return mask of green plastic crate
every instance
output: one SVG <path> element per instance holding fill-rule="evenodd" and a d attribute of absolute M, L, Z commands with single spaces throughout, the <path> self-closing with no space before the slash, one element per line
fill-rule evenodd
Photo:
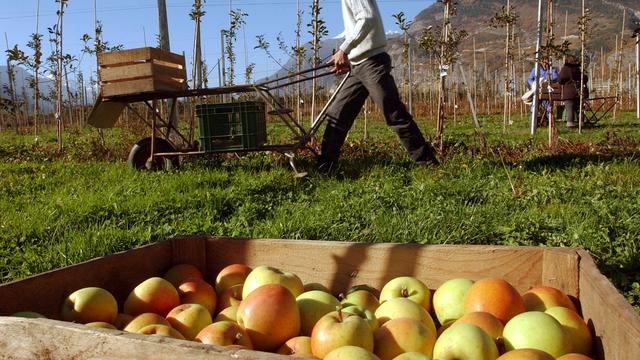
<path fill-rule="evenodd" d="M 196 113 L 199 121 L 200 149 L 206 152 L 215 152 L 239 150 L 255 150 L 266 143 L 266 126 L 265 103 L 260 101 L 248 101 L 244 102 L 238 102 L 214 104 L 204 104 L 196 106 Z"/>

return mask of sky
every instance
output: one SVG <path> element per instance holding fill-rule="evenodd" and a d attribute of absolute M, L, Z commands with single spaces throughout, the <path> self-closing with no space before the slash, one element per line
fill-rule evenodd
<path fill-rule="evenodd" d="M 220 30 L 228 27 L 230 3 L 233 9 L 239 9 L 247 13 L 245 28 L 239 32 L 235 51 L 237 59 L 236 73 L 244 74 L 245 63 L 255 63 L 254 79 L 266 77 L 278 70 L 278 65 L 267 57 L 261 49 L 255 49 L 257 35 L 263 35 L 270 42 L 273 54 L 284 63 L 288 58 L 278 50 L 276 38 L 280 32 L 288 44 L 294 45 L 297 8 L 297 0 L 206 0 L 205 7 L 206 14 L 202 21 L 202 37 L 203 55 L 211 71 L 210 86 L 217 86 L 218 78 L 217 69 L 213 69 L 221 53 Z M 95 58 L 81 55 L 83 43 L 80 39 L 85 32 L 93 36 L 94 22 L 94 1 L 97 9 L 97 18 L 103 23 L 103 39 L 112 45 L 121 44 L 126 48 L 156 46 L 158 29 L 157 0 L 68 0 L 63 26 L 64 36 L 64 51 L 78 57 L 83 71 L 95 71 Z M 25 46 L 31 33 L 35 33 L 37 24 L 40 33 L 44 34 L 43 47 L 45 55 L 51 52 L 47 29 L 56 23 L 56 10 L 59 5 L 53 0 L 0 0 L 3 10 L 0 14 L 0 32 L 3 50 L 16 44 L 28 55 L 32 51 Z M 171 51 L 185 54 L 189 65 L 192 57 L 194 24 L 188 15 L 194 0 L 166 0 L 167 4 Z M 403 11 L 407 19 L 412 19 L 422 10 L 432 4 L 435 0 L 377 0 L 387 32 L 397 31 L 392 14 Z M 330 37 L 335 37 L 343 31 L 343 26 L 339 0 L 321 0 L 321 16 L 325 21 Z M 300 0 L 303 17 L 303 43 L 310 40 L 306 25 L 310 19 L 311 0 Z M 39 24 L 35 23 L 39 3 Z M 241 83 L 244 79 L 237 78 L 235 83 Z"/>

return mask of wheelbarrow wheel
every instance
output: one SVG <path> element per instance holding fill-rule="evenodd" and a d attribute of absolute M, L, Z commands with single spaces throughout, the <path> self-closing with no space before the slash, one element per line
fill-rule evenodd
<path fill-rule="evenodd" d="M 168 170 L 177 169 L 179 166 L 179 160 L 177 156 L 166 157 L 160 156 L 154 156 L 153 162 L 150 162 L 151 148 L 151 138 L 147 137 L 137 142 L 131 149 L 127 162 L 130 167 L 139 170 Z M 161 138 L 155 138 L 154 149 L 154 153 L 159 153 L 176 152 L 175 148 L 167 141 Z"/>

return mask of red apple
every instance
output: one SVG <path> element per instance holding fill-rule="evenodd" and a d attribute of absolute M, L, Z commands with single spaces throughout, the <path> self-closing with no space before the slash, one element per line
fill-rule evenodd
<path fill-rule="evenodd" d="M 170 326 L 170 324 L 166 318 L 157 314 L 153 313 L 144 313 L 137 316 L 130 321 L 123 329 L 124 331 L 129 332 L 137 332 L 141 329 L 149 325 L 157 324 L 162 325 Z"/>
<path fill-rule="evenodd" d="M 522 296 L 527 311 L 545 311 L 551 307 L 560 306 L 568 308 L 574 311 L 577 311 L 575 306 L 569 297 L 562 291 L 556 288 L 548 286 L 536 286 L 525 292 Z"/>
<path fill-rule="evenodd" d="M 424 323 L 431 332 L 436 333 L 435 323 L 425 308 L 409 299 L 401 297 L 393 298 L 381 304 L 376 311 L 375 315 L 378 319 L 380 325 L 382 325 L 389 320 L 397 318 L 406 317 L 415 319 Z"/>
<path fill-rule="evenodd" d="M 310 337 L 306 336 L 297 336 L 286 341 L 277 351 L 278 354 L 289 355 L 293 356 L 306 357 L 312 357 L 311 342 Z"/>
<path fill-rule="evenodd" d="M 220 321 L 209 325 L 204 328 L 196 335 L 195 340 L 206 344 L 222 346 L 231 346 L 235 345 L 240 346 L 245 349 L 252 349 L 252 343 L 246 331 L 235 322 L 225 321 Z"/>
<path fill-rule="evenodd" d="M 189 303 L 185 304 L 182 304 L 176 307 L 169 312 L 166 317 L 172 327 L 179 331 L 187 340 L 193 340 L 200 331 L 212 323 L 211 313 L 206 308 L 198 304 Z"/>
<path fill-rule="evenodd" d="M 373 337 L 373 333 L 367 321 L 359 316 L 346 313 L 339 310 L 325 315 L 315 324 L 311 336 L 311 346 L 313 355 L 319 358 L 323 358 L 332 351 L 340 347 L 349 345 L 361 347 L 370 352 L 373 352 L 374 341 Z"/>
<path fill-rule="evenodd" d="M 417 320 L 409 318 L 398 318 L 387 321 L 374 334 L 374 353 L 382 360 L 392 360 L 397 356 L 406 352 L 417 352 L 432 356 L 433 354 L 433 349 L 436 339 L 436 333 L 429 330 L 425 324 Z"/>
<path fill-rule="evenodd" d="M 237 318 L 238 324 L 246 330 L 256 350 L 267 351 L 274 351 L 291 338 L 297 336 L 300 332 L 300 314 L 294 295 L 285 287 L 278 284 L 269 284 L 257 288 L 244 297 L 238 309 Z"/>
<path fill-rule="evenodd" d="M 235 285 L 243 284 L 245 280 L 248 275 L 252 270 L 252 268 L 244 264 L 231 264 L 222 269 L 217 275 L 215 283 L 215 287 L 216 291 L 219 295 L 227 289 Z"/>
<path fill-rule="evenodd" d="M 165 316 L 172 309 L 180 304 L 180 300 L 179 295 L 175 287 L 168 281 L 162 278 L 156 277 L 152 277 L 137 285 L 128 296 L 124 304 L 124 312 L 130 315 L 135 316 L 143 313 L 150 312 Z"/>
<path fill-rule="evenodd" d="M 140 334 L 162 336 L 169 337 L 177 339 L 185 340 L 181 333 L 175 329 L 165 325 L 156 324 L 152 324 L 144 327 L 136 332 Z"/>
<path fill-rule="evenodd" d="M 217 296 L 214 288 L 201 278 L 189 278 L 180 284 L 177 288 L 181 304 L 194 303 L 199 304 L 206 308 L 211 314 L 215 312 L 216 306 Z"/>
<path fill-rule="evenodd" d="M 62 305 L 61 314 L 61 318 L 66 321 L 82 323 L 97 322 L 102 322 L 113 323 L 116 318 L 118 311 L 118 306 L 116 300 L 110 292 L 104 289 L 97 287 L 87 287 L 75 291 L 66 297 Z"/>
<path fill-rule="evenodd" d="M 178 264 L 173 266 L 164 274 L 163 278 L 171 283 L 176 289 L 181 283 L 190 278 L 198 278 L 203 279 L 203 276 L 201 272 L 196 266 L 189 264 Z"/>
<path fill-rule="evenodd" d="M 513 286 L 503 279 L 491 278 L 486 278 L 475 282 L 469 289 L 465 297 L 465 313 L 481 311 L 490 313 L 504 324 L 505 324 L 513 317 L 525 311 L 525 307 L 522 298 L 518 292 Z"/>
<path fill-rule="evenodd" d="M 393 279 L 386 283 L 381 290 L 379 299 L 381 304 L 391 299 L 400 297 L 409 299 L 422 306 L 429 312 L 431 308 L 431 291 L 424 283 L 414 277 L 406 276 L 401 276 Z"/>

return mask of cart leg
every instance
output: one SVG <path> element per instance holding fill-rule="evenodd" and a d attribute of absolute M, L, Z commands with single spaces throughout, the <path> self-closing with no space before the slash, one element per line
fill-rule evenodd
<path fill-rule="evenodd" d="M 292 152 L 287 152 L 283 154 L 289 159 L 289 163 L 295 174 L 296 179 L 297 178 L 303 178 L 307 176 L 309 174 L 306 172 L 299 172 L 296 166 L 295 161 L 295 157 L 296 155 Z"/>

